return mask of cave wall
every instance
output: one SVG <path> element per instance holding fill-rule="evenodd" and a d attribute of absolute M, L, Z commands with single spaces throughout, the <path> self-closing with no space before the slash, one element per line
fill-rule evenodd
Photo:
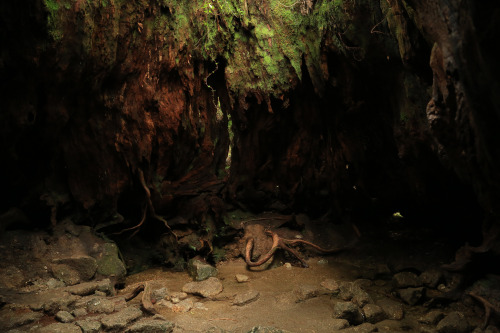
<path fill-rule="evenodd" d="M 148 2 L 43 0 L 2 4 L 1 43 L 9 46 L 2 49 L 0 67 L 4 97 L 1 102 L 2 146 L 4 165 L 1 211 L 16 207 L 53 223 L 77 211 L 87 224 L 114 221 L 135 225 L 146 212 L 166 216 L 173 225 L 194 221 L 200 225 L 207 224 L 207 215 L 219 220 L 224 211 L 222 200 L 249 210 L 303 211 L 316 216 L 329 213 L 332 220 L 356 215 L 360 218 L 402 210 L 416 216 L 435 215 L 451 225 L 456 217 L 478 226 L 482 219 L 476 201 L 493 220 L 498 216 L 499 163 L 497 127 L 500 113 L 495 49 L 490 47 L 497 35 L 499 10 L 495 5 L 462 1 L 294 1 L 294 6 L 281 6 L 275 1 L 160 1 Z M 148 207 L 148 188 L 154 212 Z"/>

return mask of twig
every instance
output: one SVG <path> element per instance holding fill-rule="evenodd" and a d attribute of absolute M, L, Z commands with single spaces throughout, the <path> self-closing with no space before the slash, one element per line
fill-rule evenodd
<path fill-rule="evenodd" d="M 477 300 L 483 304 L 485 311 L 485 317 L 482 329 L 486 328 L 487 325 L 491 314 L 491 310 L 493 310 L 498 313 L 500 313 L 500 308 L 497 307 L 481 296 L 477 295 L 476 294 L 472 292 L 468 292 L 468 296 L 469 295 Z"/>
<path fill-rule="evenodd" d="M 374 26 L 372 28 L 370 32 L 372 34 L 376 33 L 383 34 L 387 34 L 385 33 L 374 29 L 383 22 L 387 17 L 384 17 L 383 19 Z"/>

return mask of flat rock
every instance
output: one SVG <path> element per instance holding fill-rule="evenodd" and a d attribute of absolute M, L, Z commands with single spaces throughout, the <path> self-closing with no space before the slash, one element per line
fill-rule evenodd
<path fill-rule="evenodd" d="M 369 303 L 373 303 L 373 301 L 369 294 L 365 291 L 360 288 L 353 288 L 353 293 L 352 302 L 356 304 L 360 307 L 364 307 L 365 305 Z"/>
<path fill-rule="evenodd" d="M 90 280 L 95 275 L 97 268 L 97 262 L 93 257 L 84 255 L 77 255 L 69 257 L 53 259 L 54 264 L 61 264 L 66 265 L 70 267 L 77 272 L 80 278 L 85 281 Z"/>
<path fill-rule="evenodd" d="M 81 329 L 83 333 L 97 333 L 101 331 L 101 323 L 98 321 L 90 319 L 85 319 L 87 320 L 80 320 L 76 322 L 76 323 Z"/>
<path fill-rule="evenodd" d="M 211 277 L 206 280 L 198 282 L 191 282 L 186 284 L 182 287 L 182 291 L 187 293 L 199 295 L 203 297 L 210 298 L 215 296 L 219 294 L 223 291 L 223 286 L 219 279 Z"/>
<path fill-rule="evenodd" d="M 154 319 L 147 319 L 143 318 L 138 321 L 128 328 L 124 333 L 167 333 L 172 332 L 175 326 L 172 322 L 166 320 Z"/>
<path fill-rule="evenodd" d="M 196 281 L 202 281 L 207 279 L 210 277 L 214 277 L 218 275 L 218 270 L 214 267 L 198 259 L 191 259 L 188 263 L 187 269 L 190 276 Z"/>
<path fill-rule="evenodd" d="M 188 294 L 184 292 L 175 292 L 170 295 L 170 301 L 175 304 L 175 303 L 179 303 L 180 301 L 185 300 L 188 296 Z"/>
<path fill-rule="evenodd" d="M 71 313 L 75 318 L 86 316 L 88 313 L 86 309 L 87 308 L 76 308 L 78 309 L 74 309 Z"/>
<path fill-rule="evenodd" d="M 194 306 L 194 301 L 189 298 L 175 303 L 171 301 L 168 301 L 164 299 L 157 303 L 160 306 L 164 306 L 170 309 L 174 312 L 179 313 L 184 313 L 190 311 Z"/>
<path fill-rule="evenodd" d="M 62 281 L 67 285 L 74 285 L 80 282 L 81 278 L 79 274 L 76 270 L 69 266 L 64 264 L 52 264 L 50 266 L 52 274 L 55 278 Z"/>
<path fill-rule="evenodd" d="M 347 328 L 341 331 L 344 333 L 368 333 L 375 332 L 379 329 L 373 324 L 369 323 L 364 323 L 357 326 Z"/>
<path fill-rule="evenodd" d="M 75 325 L 76 324 L 60 323 L 55 323 L 38 329 L 37 332 L 40 333 L 82 333 L 82 331 L 79 326 Z"/>
<path fill-rule="evenodd" d="M 65 311 L 64 310 L 56 313 L 55 318 L 59 321 L 63 323 L 69 323 L 74 321 L 75 319 L 73 315 L 67 311 Z"/>
<path fill-rule="evenodd" d="M 320 284 L 322 287 L 332 292 L 339 292 L 340 288 L 339 289 L 339 285 L 336 280 L 332 279 L 327 279 L 323 281 Z"/>
<path fill-rule="evenodd" d="M 422 282 L 416 274 L 412 272 L 401 272 L 399 273 L 398 273 L 393 276 L 393 280 L 395 287 L 399 289 L 403 288 L 414 287 L 418 287 L 422 286 Z"/>
<path fill-rule="evenodd" d="M 436 328 L 439 333 L 464 333 L 469 332 L 470 327 L 468 322 L 466 318 L 463 313 L 454 311 L 448 314 L 438 323 Z"/>
<path fill-rule="evenodd" d="M 29 303 L 29 307 L 33 310 L 37 311 L 42 310 L 50 314 L 55 315 L 58 311 L 63 310 L 68 311 L 71 305 L 80 299 L 80 296 L 72 295 L 64 291 L 58 290 L 49 290 L 51 291 L 41 292 L 33 296 Z"/>
<path fill-rule="evenodd" d="M 139 308 L 135 307 L 128 307 L 123 309 L 116 313 L 106 316 L 101 319 L 101 323 L 106 330 L 123 330 L 128 324 L 142 316 L 142 312 Z"/>
<path fill-rule="evenodd" d="M 374 324 L 383 320 L 387 317 L 387 316 L 383 309 L 379 305 L 373 304 L 367 304 L 363 307 L 363 311 L 367 322 L 372 323 Z"/>
<path fill-rule="evenodd" d="M 359 310 L 358 306 L 350 302 L 344 302 L 340 301 L 335 304 L 334 309 L 333 317 L 339 319 L 346 319 L 351 324 L 359 324 L 363 322 L 363 317 Z"/>
<path fill-rule="evenodd" d="M 400 298 L 406 303 L 410 305 L 414 305 L 418 303 L 422 298 L 424 294 L 424 290 L 423 286 L 418 288 L 413 288 L 399 289 L 398 292 Z"/>
<path fill-rule="evenodd" d="M 416 331 L 414 327 L 413 326 L 414 322 L 412 319 L 409 323 L 405 320 L 384 319 L 374 325 L 378 328 L 379 332 L 414 332 Z M 420 326 L 418 332 L 423 333 Z"/>
<path fill-rule="evenodd" d="M 442 272 L 436 269 L 431 269 L 433 270 L 428 270 L 422 273 L 419 278 L 422 282 L 424 286 L 425 286 L 436 289 L 439 283 L 442 279 Z"/>
<path fill-rule="evenodd" d="M 100 296 L 98 297 L 91 297 L 86 303 L 86 310 L 90 313 L 113 313 L 116 309 L 117 311 L 117 300 L 120 300 L 118 299 L 111 299 L 104 297 Z M 122 302 L 125 302 L 124 298 Z"/>
<path fill-rule="evenodd" d="M 319 295 L 319 291 L 317 287 L 313 285 L 302 285 L 295 289 L 294 292 L 296 296 L 296 302 L 302 302 L 308 299 L 316 297 Z"/>
<path fill-rule="evenodd" d="M 444 318 L 445 314 L 442 311 L 438 310 L 433 310 L 418 319 L 418 322 L 421 323 L 429 325 L 436 325 L 440 320 Z"/>
<path fill-rule="evenodd" d="M 247 275 L 241 274 L 236 274 L 235 277 L 238 283 L 242 283 L 247 282 L 249 281 L 249 277 Z"/>
<path fill-rule="evenodd" d="M 9 309 L 2 309 L 0 312 L 0 329 L 6 330 L 12 328 L 32 323 L 40 319 L 44 314 L 40 312 L 34 312 L 30 310 L 27 310 L 23 312 L 13 311 Z"/>
<path fill-rule="evenodd" d="M 348 327 L 349 326 L 349 322 L 345 319 L 332 319 L 330 326 L 332 330 L 340 330 Z"/>
<path fill-rule="evenodd" d="M 241 306 L 248 304 L 255 301 L 259 298 L 260 294 L 259 292 L 254 290 L 250 290 L 250 291 L 243 293 L 237 294 L 234 299 L 233 302 L 234 305 Z"/>
<path fill-rule="evenodd" d="M 399 320 L 403 319 L 404 315 L 403 305 L 400 303 L 386 298 L 376 302 L 376 304 L 380 306 L 384 311 L 389 319 Z"/>
<path fill-rule="evenodd" d="M 338 297 L 344 301 L 350 301 L 354 296 L 353 290 L 353 286 L 352 282 L 344 282 L 344 281 L 339 283 L 339 293 Z"/>
<path fill-rule="evenodd" d="M 77 295 L 83 296 L 88 295 L 95 293 L 95 291 L 99 291 L 104 292 L 109 295 L 112 294 L 114 287 L 109 279 L 107 278 L 100 281 L 85 282 L 67 287 L 66 290 L 72 294 Z"/>

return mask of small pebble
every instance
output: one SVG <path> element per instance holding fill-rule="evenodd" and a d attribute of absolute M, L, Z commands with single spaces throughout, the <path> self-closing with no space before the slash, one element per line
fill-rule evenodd
<path fill-rule="evenodd" d="M 242 283 L 247 282 L 249 281 L 249 277 L 247 275 L 241 274 L 236 274 L 235 277 L 238 283 Z"/>
<path fill-rule="evenodd" d="M 328 264 L 328 260 L 323 258 L 321 259 L 319 259 L 317 263 L 320 264 L 325 265 L 323 264 Z"/>
<path fill-rule="evenodd" d="M 291 269 L 292 267 L 292 265 L 291 264 L 287 262 L 287 263 L 284 264 L 284 267 L 287 269 Z"/>

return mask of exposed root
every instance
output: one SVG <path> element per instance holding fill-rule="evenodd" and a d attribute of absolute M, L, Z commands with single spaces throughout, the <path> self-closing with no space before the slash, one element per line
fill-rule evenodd
<path fill-rule="evenodd" d="M 497 313 L 500 313 L 500 308 L 498 307 L 497 307 L 481 296 L 477 295 L 473 292 L 469 292 L 468 295 L 469 295 L 478 301 L 483 304 L 485 311 L 485 316 L 482 329 L 483 328 L 484 329 L 487 327 L 491 313 L 492 310 Z"/>
<path fill-rule="evenodd" d="M 156 311 L 151 300 L 151 288 L 149 283 L 147 282 L 143 282 L 145 283 L 139 283 L 132 291 L 125 295 L 124 296 L 124 297 L 127 302 L 130 301 L 136 297 L 142 292 L 141 303 L 142 306 L 144 310 L 152 314 L 156 314 Z"/>
<path fill-rule="evenodd" d="M 171 233 L 175 236 L 176 240 L 178 240 L 177 235 L 173 231 L 166 220 L 162 217 L 156 213 L 151 199 L 151 193 L 145 181 L 143 170 L 139 168 L 138 171 L 139 180 L 146 194 L 146 203 L 147 207 L 143 208 L 143 215 L 140 222 L 136 225 L 132 227 L 124 229 L 115 234 L 120 234 L 126 231 L 135 230 L 135 232 L 129 237 L 131 238 L 138 232 L 140 227 L 144 224 L 148 212 L 151 217 L 163 223 Z"/>
<path fill-rule="evenodd" d="M 307 245 L 322 253 L 329 254 L 337 253 L 349 248 L 353 245 L 351 244 L 348 246 L 340 248 L 330 249 L 324 249 L 315 244 L 301 239 L 292 240 L 281 238 L 277 233 L 270 231 L 265 232 L 272 236 L 273 242 L 271 249 L 256 262 L 251 262 L 251 252 L 253 248 L 254 240 L 252 237 L 247 240 L 245 255 L 245 260 L 248 266 L 252 267 L 259 266 L 265 263 L 270 260 L 273 255 L 278 248 L 280 248 L 290 253 L 299 260 L 300 260 L 304 268 L 308 268 L 309 267 L 306 261 L 300 257 L 299 253 L 290 247 L 298 244 L 302 244 Z"/>

